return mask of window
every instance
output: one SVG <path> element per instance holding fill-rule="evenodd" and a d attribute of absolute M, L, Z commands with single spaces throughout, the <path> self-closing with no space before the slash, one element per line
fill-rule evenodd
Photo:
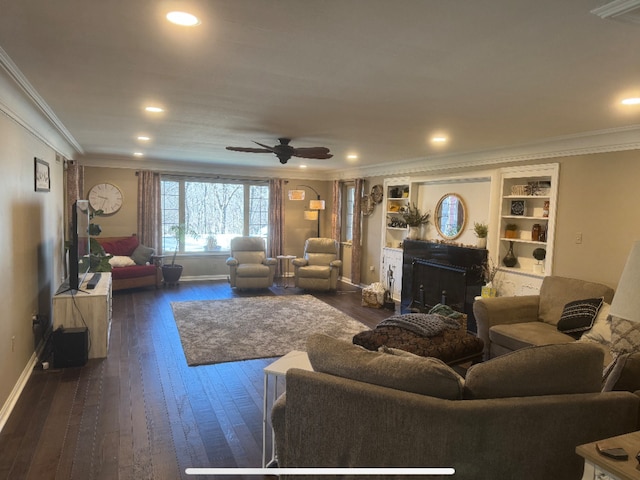
<path fill-rule="evenodd" d="M 268 208 L 269 190 L 268 186 L 258 182 L 221 180 L 193 179 L 165 176 L 161 182 L 162 222 L 163 251 L 170 252 L 176 248 L 176 240 L 169 230 L 174 225 L 185 225 L 187 232 L 177 251 L 185 253 L 213 251 L 229 251 L 230 241 L 233 237 L 250 235 L 267 238 L 268 226 Z"/>
<path fill-rule="evenodd" d="M 349 242 L 353 241 L 353 219 L 354 213 L 355 191 L 355 184 L 345 184 L 343 192 L 344 195 L 343 200 L 343 216 L 342 241 Z"/>

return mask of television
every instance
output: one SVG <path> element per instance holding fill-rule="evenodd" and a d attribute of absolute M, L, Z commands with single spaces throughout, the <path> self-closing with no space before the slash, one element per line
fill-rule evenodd
<path fill-rule="evenodd" d="M 88 200 L 77 200 L 73 206 L 71 214 L 71 220 L 70 243 L 68 253 L 68 269 L 69 275 L 66 284 L 60 293 L 67 291 L 78 292 L 90 268 L 90 237 L 89 233 L 90 217 L 89 204 Z"/>

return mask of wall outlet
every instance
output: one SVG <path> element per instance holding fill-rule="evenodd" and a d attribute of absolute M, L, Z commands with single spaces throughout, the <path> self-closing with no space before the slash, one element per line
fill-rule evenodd
<path fill-rule="evenodd" d="M 375 266 L 370 266 L 369 269 L 370 272 L 374 272 L 375 270 Z"/>
<path fill-rule="evenodd" d="M 582 232 L 577 232 L 575 235 L 575 243 L 578 244 L 582 244 Z"/>

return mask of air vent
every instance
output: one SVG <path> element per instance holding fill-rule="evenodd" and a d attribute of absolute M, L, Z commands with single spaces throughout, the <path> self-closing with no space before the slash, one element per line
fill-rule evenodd
<path fill-rule="evenodd" d="M 591 11 L 591 13 L 599 16 L 604 19 L 610 19 L 633 23 L 640 24 L 640 0 L 615 0 Z"/>

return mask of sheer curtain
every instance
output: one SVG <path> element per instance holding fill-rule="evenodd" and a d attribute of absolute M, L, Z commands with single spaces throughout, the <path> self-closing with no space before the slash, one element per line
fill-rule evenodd
<path fill-rule="evenodd" d="M 361 223 L 362 218 L 361 207 L 361 201 L 364 191 L 364 179 L 360 178 L 355 180 L 355 187 L 353 221 L 353 230 L 352 253 L 351 266 L 352 270 L 351 275 L 352 284 L 359 285 L 361 281 L 361 263 L 362 247 L 361 242 L 362 238 Z"/>
<path fill-rule="evenodd" d="M 331 237 L 337 241 L 341 243 L 342 235 L 342 183 L 337 180 L 333 181 L 332 194 L 331 230 Z"/>
<path fill-rule="evenodd" d="M 137 173 L 138 179 L 138 196 L 137 225 L 137 233 L 140 243 L 154 249 L 157 255 L 162 255 L 161 222 L 161 193 L 160 174 L 152 171 L 140 171 Z"/>
<path fill-rule="evenodd" d="M 284 207 L 283 196 L 284 180 L 275 178 L 269 180 L 269 211 L 267 251 L 267 256 L 275 258 L 279 255 L 284 254 Z M 278 263 L 278 269 L 281 267 Z"/>

